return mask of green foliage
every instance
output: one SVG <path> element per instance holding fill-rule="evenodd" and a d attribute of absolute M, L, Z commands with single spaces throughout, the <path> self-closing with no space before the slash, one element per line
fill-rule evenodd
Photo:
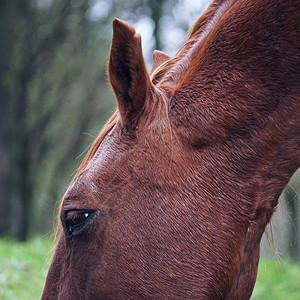
<path fill-rule="evenodd" d="M 40 299 L 44 285 L 51 258 L 52 251 L 54 247 L 54 242 L 49 238 L 34 238 L 25 243 L 19 243 L 3 237 L 0 241 L 0 299 L 5 300 L 25 300 Z M 262 259 L 259 266 L 258 276 L 255 288 L 251 300 L 280 300 L 285 299 L 294 300 L 299 299 L 300 291 L 300 265 L 291 261 L 282 261 L 267 259 Z"/>

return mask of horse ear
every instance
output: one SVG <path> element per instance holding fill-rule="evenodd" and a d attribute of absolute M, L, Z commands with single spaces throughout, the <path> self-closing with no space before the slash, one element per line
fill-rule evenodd
<path fill-rule="evenodd" d="M 153 63 L 152 68 L 150 72 L 151 75 L 155 69 L 163 63 L 171 58 L 171 57 L 166 54 L 163 52 L 158 50 L 154 50 L 153 55 Z"/>
<path fill-rule="evenodd" d="M 134 28 L 121 20 L 114 19 L 113 24 L 113 36 L 108 65 L 109 79 L 115 93 L 118 103 L 119 111 L 123 121 L 125 122 L 134 123 L 140 114 L 145 102 L 146 96 L 150 86 L 150 79 L 146 67 L 142 52 L 141 41 L 141 36 L 136 33 Z"/>

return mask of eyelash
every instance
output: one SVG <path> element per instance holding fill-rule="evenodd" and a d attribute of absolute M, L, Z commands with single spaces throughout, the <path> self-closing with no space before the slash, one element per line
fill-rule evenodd
<path fill-rule="evenodd" d="M 76 210 L 66 211 L 64 218 L 64 225 L 69 234 L 72 235 L 78 233 L 87 223 L 94 215 L 95 211 Z"/>

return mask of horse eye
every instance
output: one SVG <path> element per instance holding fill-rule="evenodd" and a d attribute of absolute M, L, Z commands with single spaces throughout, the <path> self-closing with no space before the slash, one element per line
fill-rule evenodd
<path fill-rule="evenodd" d="M 70 211 L 66 212 L 65 217 L 65 225 L 70 234 L 72 234 L 77 231 L 81 229 L 93 215 L 95 213 L 92 211 L 80 211 L 76 210 L 74 211 Z"/>

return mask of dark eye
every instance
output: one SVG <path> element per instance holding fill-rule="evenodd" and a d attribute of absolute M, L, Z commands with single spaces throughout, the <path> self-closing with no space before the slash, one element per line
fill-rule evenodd
<path fill-rule="evenodd" d="M 82 211 L 75 210 L 71 211 L 67 211 L 65 214 L 65 219 L 64 221 L 66 228 L 70 234 L 72 234 L 82 229 L 89 219 L 93 216 L 95 212 L 93 211 Z"/>

